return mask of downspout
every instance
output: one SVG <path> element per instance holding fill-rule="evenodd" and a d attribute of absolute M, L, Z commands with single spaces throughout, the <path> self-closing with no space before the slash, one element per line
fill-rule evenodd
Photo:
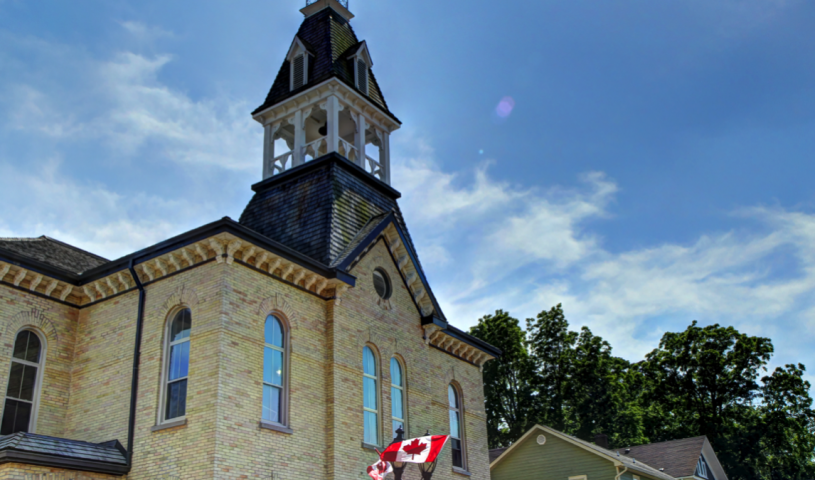
<path fill-rule="evenodd" d="M 615 468 L 618 473 L 615 477 L 615 480 L 620 480 L 621 476 L 628 470 L 628 467 L 622 464 L 618 464 L 620 465 L 615 465 Z M 622 466 L 623 466 L 623 471 L 621 472 L 619 471 L 619 467 Z"/>
<path fill-rule="evenodd" d="M 136 323 L 136 333 L 133 360 L 131 390 L 130 408 L 128 424 L 127 445 L 127 463 L 128 469 L 132 467 L 132 463 L 134 447 L 135 425 L 138 386 L 139 380 L 140 355 L 144 317 L 145 291 L 140 279 L 134 268 L 134 262 L 131 258 L 128 267 L 131 275 L 139 291 L 138 309 Z"/>

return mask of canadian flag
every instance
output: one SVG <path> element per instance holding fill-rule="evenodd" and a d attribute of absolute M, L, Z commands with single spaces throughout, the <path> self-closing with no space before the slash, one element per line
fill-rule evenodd
<path fill-rule="evenodd" d="M 393 471 L 392 466 L 390 463 L 381 460 L 373 465 L 368 467 L 367 471 L 372 480 L 383 480 L 385 476 Z"/>
<path fill-rule="evenodd" d="M 419 437 L 390 445 L 381 454 L 381 460 L 389 462 L 426 463 L 435 461 L 444 446 L 449 439 L 449 435 Z"/>

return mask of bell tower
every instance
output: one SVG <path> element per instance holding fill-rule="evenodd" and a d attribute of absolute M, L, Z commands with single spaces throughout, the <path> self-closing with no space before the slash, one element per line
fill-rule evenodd
<path fill-rule="evenodd" d="M 301 11 L 305 18 L 293 40 L 284 61 L 264 103 L 253 112 L 253 118 L 264 126 L 263 180 L 329 154 L 336 153 L 353 163 L 378 180 L 390 185 L 390 134 L 402 125 L 389 109 L 372 70 L 373 61 L 366 42 L 359 41 L 350 24 L 354 16 L 348 9 L 348 0 L 306 0 L 306 5 Z"/>

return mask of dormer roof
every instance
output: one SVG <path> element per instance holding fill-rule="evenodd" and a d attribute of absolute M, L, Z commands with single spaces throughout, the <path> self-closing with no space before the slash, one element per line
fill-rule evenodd
<path fill-rule="evenodd" d="M 331 78 L 336 78 L 361 94 L 355 84 L 353 58 L 362 48 L 369 62 L 370 58 L 365 42 L 360 42 L 349 22 L 331 7 L 327 7 L 304 19 L 293 42 L 292 49 L 299 40 L 313 56 L 309 61 L 308 83 L 292 92 L 290 85 L 290 63 L 288 59 L 284 61 L 274 82 L 263 104 L 254 111 L 254 115 L 285 100 L 311 88 Z M 387 115 L 398 122 L 397 118 L 389 110 L 373 71 L 369 71 L 369 90 L 366 96 Z"/>

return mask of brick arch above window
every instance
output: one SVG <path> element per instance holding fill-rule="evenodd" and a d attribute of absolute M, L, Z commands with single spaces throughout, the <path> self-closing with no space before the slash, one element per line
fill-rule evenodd
<path fill-rule="evenodd" d="M 169 319 L 171 311 L 173 314 L 178 309 L 182 307 L 189 308 L 194 318 L 197 313 L 197 309 L 199 302 L 198 296 L 196 290 L 193 288 L 186 285 L 179 287 L 166 298 L 159 308 L 161 314 Z"/>
<path fill-rule="evenodd" d="M 258 307 L 258 315 L 262 317 L 265 321 L 266 316 L 272 315 L 283 316 L 282 320 L 286 322 L 291 329 L 295 329 L 299 327 L 299 315 L 289 303 L 283 294 L 278 293 L 263 300 Z"/>
<path fill-rule="evenodd" d="M 59 345 L 60 339 L 57 330 L 53 323 L 48 317 L 45 311 L 34 308 L 29 310 L 19 312 L 11 316 L 6 323 L 4 331 L 4 336 L 13 340 L 21 329 L 28 327 L 32 327 L 42 333 L 46 338 L 49 345 Z"/>

